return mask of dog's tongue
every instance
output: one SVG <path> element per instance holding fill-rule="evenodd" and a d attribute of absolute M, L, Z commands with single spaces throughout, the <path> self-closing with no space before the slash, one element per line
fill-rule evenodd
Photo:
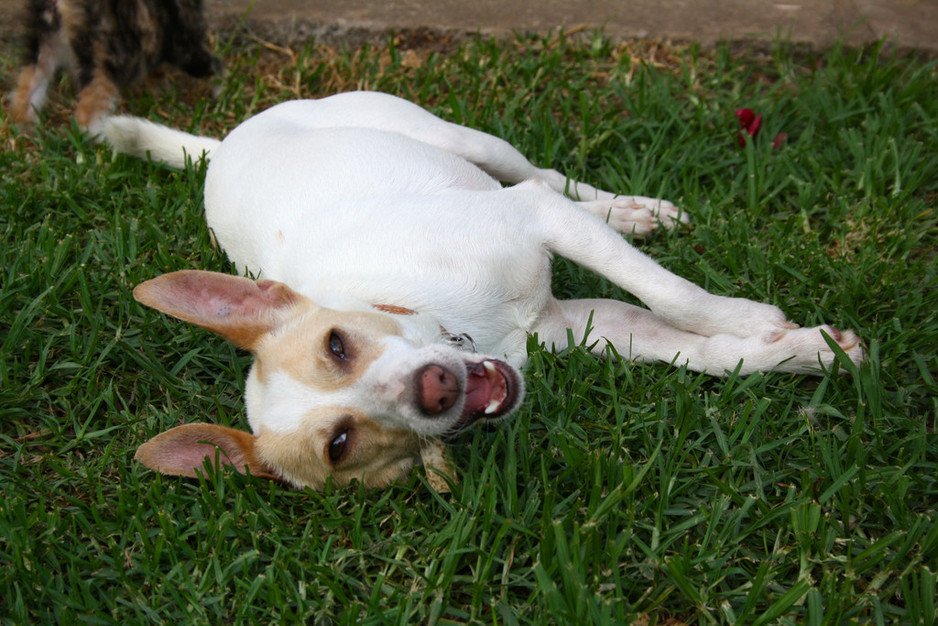
<path fill-rule="evenodd" d="M 483 417 L 496 417 L 504 411 L 506 402 L 509 398 L 510 390 L 505 376 L 494 361 L 487 360 L 469 366 L 466 387 L 466 399 L 461 421 L 466 424 Z"/>

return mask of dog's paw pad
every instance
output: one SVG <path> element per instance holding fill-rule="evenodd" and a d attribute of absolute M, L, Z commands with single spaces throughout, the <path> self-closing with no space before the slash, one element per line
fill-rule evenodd
<path fill-rule="evenodd" d="M 825 326 L 821 329 L 828 334 L 838 345 L 843 350 L 848 353 L 852 351 L 856 348 L 860 348 L 860 338 L 853 330 L 840 330 L 829 326 Z"/>
<path fill-rule="evenodd" d="M 858 336 L 851 330 L 841 331 L 828 325 L 824 325 L 816 327 L 799 329 L 787 332 L 777 343 L 784 348 L 779 354 L 790 353 L 796 356 L 786 369 L 790 371 L 807 371 L 817 367 L 818 361 L 826 367 L 831 366 L 835 360 L 835 352 L 830 346 L 824 336 L 825 334 L 835 341 L 851 361 L 858 365 L 864 358 L 864 353 Z"/>

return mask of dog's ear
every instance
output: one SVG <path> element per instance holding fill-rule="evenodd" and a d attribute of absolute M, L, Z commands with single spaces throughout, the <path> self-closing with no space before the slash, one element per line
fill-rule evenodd
<path fill-rule="evenodd" d="M 255 281 L 250 279 L 213 272 L 194 270 L 184 270 L 163 275 L 138 285 L 133 293 L 136 300 L 172 316 L 195 324 L 216 332 L 239 346 L 250 350 L 261 336 L 278 325 L 282 311 L 292 306 L 302 297 L 284 284 L 268 280 Z"/>
<path fill-rule="evenodd" d="M 281 477 L 261 460 L 255 450 L 255 437 L 248 432 L 206 423 L 195 423 L 175 427 L 154 437 L 139 447 L 134 458 L 151 469 L 167 475 L 197 477 L 197 471 L 203 470 L 206 457 L 213 463 L 217 453 L 220 462 L 231 466 L 241 473 L 245 473 L 245 467 L 249 468 L 251 475 L 281 481 Z"/>

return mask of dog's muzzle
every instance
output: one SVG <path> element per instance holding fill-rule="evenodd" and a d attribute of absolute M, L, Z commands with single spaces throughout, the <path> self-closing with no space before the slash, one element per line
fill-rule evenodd
<path fill-rule="evenodd" d="M 494 419 L 502 417 L 513 411 L 520 403 L 523 392 L 521 377 L 513 367 L 499 360 L 486 359 L 478 361 L 463 361 L 466 368 L 464 389 L 460 377 L 446 366 L 436 363 L 426 364 L 415 373 L 416 400 L 419 410 L 428 417 L 444 414 L 464 398 L 464 405 L 459 418 L 452 430 L 459 431 L 471 425 L 480 419 Z"/>

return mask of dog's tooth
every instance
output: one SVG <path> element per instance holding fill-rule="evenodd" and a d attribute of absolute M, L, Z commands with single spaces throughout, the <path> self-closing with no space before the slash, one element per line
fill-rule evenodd
<path fill-rule="evenodd" d="M 499 401 L 495 399 L 492 399 L 484 411 L 484 415 L 489 415 L 497 411 L 500 405 Z"/>
<path fill-rule="evenodd" d="M 496 368 L 494 364 L 490 361 L 483 361 L 483 365 L 485 368 L 487 373 L 491 374 L 496 372 Z"/>

